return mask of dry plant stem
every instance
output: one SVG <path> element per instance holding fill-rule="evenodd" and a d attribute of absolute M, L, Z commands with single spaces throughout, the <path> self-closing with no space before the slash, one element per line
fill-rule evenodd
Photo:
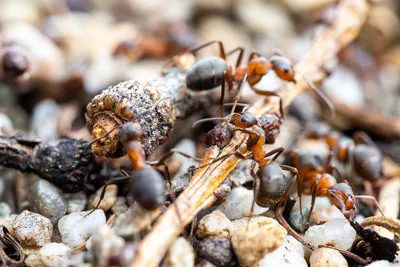
<path fill-rule="evenodd" d="M 143 240 L 139 246 L 131 266 L 158 266 L 170 245 L 182 231 L 185 224 L 189 223 L 213 193 L 240 161 L 237 157 L 232 156 L 224 160 L 213 164 L 199 170 L 192 179 L 190 183 L 175 202 L 180 213 L 178 218 L 175 207 L 171 206 L 162 216 L 155 225 L 153 229 Z M 367 15 L 368 5 L 366 1 L 360 0 L 342 0 L 338 7 L 338 15 L 335 22 L 323 33 L 313 41 L 313 45 L 302 61 L 295 66 L 296 70 L 304 74 L 315 83 L 322 81 L 326 75 L 323 69 L 324 64 L 336 56 L 340 49 L 349 44 L 357 35 Z M 215 147 L 210 147 L 204 156 L 202 164 L 209 162 L 208 158 L 227 154 L 237 150 L 242 153 L 246 153 L 246 145 L 247 134 L 240 132 L 236 132 L 230 143 L 221 151 Z M 297 95 L 308 88 L 307 84 L 300 75 L 296 75 L 297 84 L 289 83 L 286 89 L 281 93 L 285 110 Z M 274 99 L 260 99 L 249 111 L 258 116 L 268 112 L 279 112 L 279 103 Z M 178 220 L 179 216 L 183 223 Z"/>
<path fill-rule="evenodd" d="M 366 218 L 360 225 L 363 227 L 374 226 L 379 226 L 384 228 L 393 233 L 396 237 L 400 238 L 400 221 L 398 220 L 383 216 L 374 216 Z"/>
<path fill-rule="evenodd" d="M 354 107 L 344 104 L 337 100 L 331 100 L 339 116 L 344 118 L 355 127 L 362 130 L 379 135 L 386 138 L 400 138 L 400 120 L 396 117 L 386 117 L 381 114 L 372 111 L 368 111 L 368 115 L 366 117 L 365 108 L 363 107 Z"/>

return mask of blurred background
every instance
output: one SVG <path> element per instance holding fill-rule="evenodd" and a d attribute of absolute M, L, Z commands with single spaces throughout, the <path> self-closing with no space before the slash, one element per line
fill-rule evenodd
<path fill-rule="evenodd" d="M 242 45 L 247 54 L 254 50 L 268 57 L 278 52 L 288 57 L 295 63 L 303 57 L 319 27 L 327 26 L 336 16 L 329 6 L 337 4 L 335 0 L 284 0 L 278 1 L 246 0 L 121 0 L 117 1 L 95 0 L 0 0 L 0 53 L 3 63 L 0 72 L 0 127 L 5 135 L 12 129 L 29 131 L 43 140 L 52 140 L 62 137 L 90 138 L 85 128 L 84 114 L 86 106 L 93 96 L 109 86 L 124 80 L 132 79 L 144 82 L 149 81 L 159 75 L 163 65 L 168 59 L 190 47 L 212 40 L 222 40 L 227 51 Z M 322 85 L 324 91 L 331 97 L 337 99 L 351 107 L 364 109 L 366 117 L 372 111 L 384 116 L 397 117 L 400 113 L 399 97 L 400 91 L 400 3 L 395 0 L 383 0 L 374 6 L 358 39 L 339 54 L 333 73 Z M 320 106 L 307 92 L 292 104 L 291 113 L 301 121 L 313 121 L 321 118 Z M 217 55 L 217 46 L 199 51 L 198 56 Z M 352 125 L 337 119 L 334 123 L 343 130 L 351 130 Z M 396 148 L 390 140 L 388 152 L 399 159 Z M 8 66 L 9 60 L 14 64 L 13 69 Z M 382 146 L 387 142 L 383 137 Z"/>

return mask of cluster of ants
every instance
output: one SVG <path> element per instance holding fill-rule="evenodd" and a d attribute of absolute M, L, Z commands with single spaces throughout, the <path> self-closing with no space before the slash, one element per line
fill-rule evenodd
<path fill-rule="evenodd" d="M 284 148 L 280 147 L 267 151 L 264 144 L 274 144 L 284 117 L 281 98 L 278 93 L 253 88 L 271 69 L 283 81 L 295 83 L 296 72 L 290 60 L 280 55 L 275 55 L 268 59 L 255 52 L 251 53 L 246 66 L 241 65 L 244 49 L 240 47 L 226 53 L 221 41 L 213 41 L 189 50 L 183 53 L 194 53 L 205 47 L 217 43 L 220 51 L 220 57 L 207 57 L 197 62 L 187 73 L 186 81 L 188 89 L 198 91 L 210 90 L 219 86 L 221 90 L 220 107 L 220 117 L 203 119 L 196 122 L 193 126 L 208 120 L 222 120 L 206 136 L 206 143 L 207 147 L 215 145 L 222 148 L 228 144 L 236 131 L 240 131 L 248 134 L 247 145 L 248 155 L 243 155 L 237 151 L 214 159 L 208 164 L 200 166 L 196 169 L 201 168 L 233 155 L 241 159 L 249 159 L 253 160 L 250 173 L 254 180 L 254 197 L 252 211 L 255 203 L 262 207 L 270 207 L 276 205 L 278 210 L 285 202 L 288 196 L 290 187 L 296 182 L 300 201 L 300 210 L 304 220 L 309 221 L 317 196 L 327 196 L 348 220 L 353 220 L 357 214 L 356 199 L 361 198 L 374 200 L 378 209 L 382 212 L 375 198 L 367 195 L 354 195 L 352 188 L 344 179 L 333 164 L 334 157 L 340 162 L 352 164 L 355 172 L 366 180 L 374 182 L 383 176 L 383 158 L 381 153 L 372 141 L 364 134 L 359 133 L 354 136 L 354 145 L 344 145 L 337 134 L 330 132 L 314 132 L 309 134 L 308 138 L 324 140 L 330 149 L 330 154 L 326 161 L 311 153 L 295 149 L 288 152 L 289 157 L 285 165 L 277 163 L 277 159 L 284 152 Z M 171 181 L 166 161 L 172 154 L 177 153 L 189 158 L 198 159 L 176 150 L 169 150 L 160 160 L 151 162 L 147 161 L 140 140 L 142 133 L 140 124 L 136 122 L 128 122 L 120 126 L 119 139 L 123 143 L 132 164 L 130 168 L 121 169 L 125 176 L 107 182 L 103 188 L 97 208 L 104 196 L 107 185 L 132 180 L 130 192 L 137 203 L 147 210 L 155 210 L 166 202 L 165 179 L 153 166 L 164 165 L 166 180 Z M 269 97 L 278 97 L 280 114 L 274 113 L 265 114 L 258 118 L 245 109 L 241 112 L 235 112 L 237 106 L 243 105 L 238 103 L 246 81 L 255 93 Z M 224 100 L 226 83 L 229 90 L 238 90 L 229 115 L 224 116 Z M 312 202 L 307 220 L 303 215 L 301 205 L 301 194 L 312 194 Z M 227 65 L 226 58 L 235 52 L 239 52 L 235 68 Z M 313 89 L 330 105 L 329 101 L 315 86 L 310 84 Z M 293 178 L 289 178 L 284 175 L 284 171 L 288 171 L 294 174 Z M 171 60 L 177 60 L 178 55 Z"/>

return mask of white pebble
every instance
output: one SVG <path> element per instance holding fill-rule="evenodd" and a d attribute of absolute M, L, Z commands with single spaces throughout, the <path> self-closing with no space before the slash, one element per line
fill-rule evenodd
<path fill-rule="evenodd" d="M 119 251 L 123 247 L 125 243 L 124 239 L 116 235 L 112 229 L 107 225 L 102 225 L 92 236 L 90 239 L 90 244 L 97 266 L 102 267 L 108 266 L 109 258 L 110 260 L 111 255 Z"/>
<path fill-rule="evenodd" d="M 341 254 L 341 253 L 336 250 L 327 248 L 320 248 L 311 253 L 310 262 L 311 267 L 347 267 L 348 265 L 347 261 Z"/>
<path fill-rule="evenodd" d="M 169 250 L 167 256 L 167 266 L 172 267 L 190 267 L 194 266 L 195 259 L 195 255 L 193 247 L 188 243 L 185 238 L 181 237 L 179 237 L 172 245 Z"/>
<path fill-rule="evenodd" d="M 115 203 L 117 199 L 118 190 L 118 186 L 114 184 L 115 185 L 111 185 L 107 186 L 104 196 L 104 198 L 102 199 L 98 208 L 107 211 L 111 209 Z M 92 207 L 96 207 L 96 206 L 100 200 L 100 197 L 104 186 L 97 190 L 95 197 L 93 199 L 92 203 Z"/>
<path fill-rule="evenodd" d="M 308 267 L 307 263 L 304 258 L 304 252 L 303 245 L 292 237 L 293 236 L 288 235 L 285 241 L 280 248 L 268 254 L 257 263 L 255 267 L 267 267 L 271 266 L 290 267 Z"/>
<path fill-rule="evenodd" d="M 200 238 L 216 235 L 229 238 L 233 230 L 233 225 L 231 221 L 227 218 L 225 214 L 218 210 L 216 210 L 210 214 L 208 214 L 201 219 L 198 225 L 196 232 L 196 236 Z"/>
<path fill-rule="evenodd" d="M 335 219 L 345 219 L 344 215 L 341 212 L 337 207 L 332 204 L 328 197 L 316 197 L 314 207 L 311 215 L 311 219 L 315 224 L 319 224 L 325 222 Z M 311 201 L 312 197 L 308 195 L 304 195 L 301 199 L 302 199 L 302 205 L 303 209 L 306 208 L 311 208 Z M 299 210 L 300 202 L 299 199 L 294 206 L 293 210 Z"/>
<path fill-rule="evenodd" d="M 243 187 L 238 187 L 233 189 L 232 189 L 231 193 L 227 196 L 227 198 L 224 203 L 221 204 L 217 209 L 224 213 L 230 220 L 234 220 L 242 218 L 250 215 L 253 198 L 253 191 L 247 189 Z M 269 209 L 260 207 L 256 204 L 255 205 L 253 215 L 258 215 L 265 212 Z"/>
<path fill-rule="evenodd" d="M 4 130 L 2 129 L 8 130 L 6 129 L 10 130 L 13 129 L 13 125 L 11 120 L 8 116 L 3 113 L 0 113 L 0 135 L 4 135 L 7 133 L 2 131 Z"/>
<path fill-rule="evenodd" d="M 38 246 L 42 246 L 50 242 L 53 230 L 53 225 L 49 219 L 39 214 L 28 211 L 23 211 L 15 220 L 13 224 L 13 228 L 15 236 L 22 244 L 27 245 Z"/>
<path fill-rule="evenodd" d="M 31 254 L 27 256 L 24 261 L 25 265 L 29 267 L 41 267 L 45 266 L 43 262 L 41 260 L 38 254 Z"/>
<path fill-rule="evenodd" d="M 48 243 L 40 249 L 39 254 L 39 256 L 42 262 L 47 266 L 58 266 L 63 262 L 64 262 L 67 257 L 68 252 L 71 250 L 70 248 L 61 243 Z"/>
<path fill-rule="evenodd" d="M 356 231 L 353 229 L 348 221 L 344 219 L 336 219 L 321 225 L 316 225 L 311 227 L 306 231 L 305 235 L 305 239 L 312 245 L 316 247 L 320 245 L 326 245 L 328 244 L 344 250 L 346 250 L 350 248 L 356 236 Z"/>
<path fill-rule="evenodd" d="M 366 267 L 389 267 L 392 265 L 388 262 L 390 261 L 384 260 L 379 260 L 365 266 Z"/>
<path fill-rule="evenodd" d="M 72 248 L 77 247 L 83 244 L 98 228 L 106 223 L 106 217 L 103 210 L 96 210 L 88 216 L 91 211 L 79 212 L 75 212 L 65 216 L 60 219 L 58 223 L 58 228 L 61 234 L 62 240 L 65 245 Z"/>

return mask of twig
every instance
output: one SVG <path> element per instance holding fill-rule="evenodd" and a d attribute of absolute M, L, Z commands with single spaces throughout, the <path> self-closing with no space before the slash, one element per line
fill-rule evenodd
<path fill-rule="evenodd" d="M 386 117 L 376 112 L 369 110 L 367 116 L 365 112 L 365 108 L 359 107 L 353 107 L 340 102 L 340 101 L 333 99 L 332 98 L 332 102 L 339 116 L 344 118 L 356 128 L 388 138 L 400 138 L 400 120 L 396 117 Z"/>
<path fill-rule="evenodd" d="M 188 186 L 181 194 L 174 203 L 179 211 L 181 216 L 176 215 L 176 209 L 173 205 L 165 212 L 155 225 L 153 229 L 143 240 L 139 246 L 131 266 L 158 266 L 170 245 L 181 232 L 186 224 L 190 222 L 205 203 L 210 205 L 209 200 L 213 193 L 240 161 L 237 157 L 231 156 L 224 160 L 200 169 L 195 175 Z M 368 5 L 366 1 L 360 0 L 342 0 L 338 7 L 338 15 L 335 22 L 313 41 L 313 45 L 302 61 L 296 65 L 296 69 L 308 77 L 315 83 L 319 82 L 325 78 L 323 67 L 326 62 L 336 56 L 340 49 L 349 44 L 357 35 L 367 15 Z M 204 155 L 202 164 L 209 162 L 208 158 L 225 155 L 235 151 L 246 153 L 246 142 L 248 135 L 241 132 L 236 132 L 230 143 L 220 151 L 217 147 L 210 147 Z M 296 75 L 297 84 L 288 84 L 286 90 L 281 93 L 285 110 L 297 95 L 307 89 L 307 84 L 300 75 Z M 260 99 L 249 111 L 258 116 L 268 112 L 278 112 L 279 103 L 273 99 Z M 184 223 L 180 223 L 179 216 Z"/>

